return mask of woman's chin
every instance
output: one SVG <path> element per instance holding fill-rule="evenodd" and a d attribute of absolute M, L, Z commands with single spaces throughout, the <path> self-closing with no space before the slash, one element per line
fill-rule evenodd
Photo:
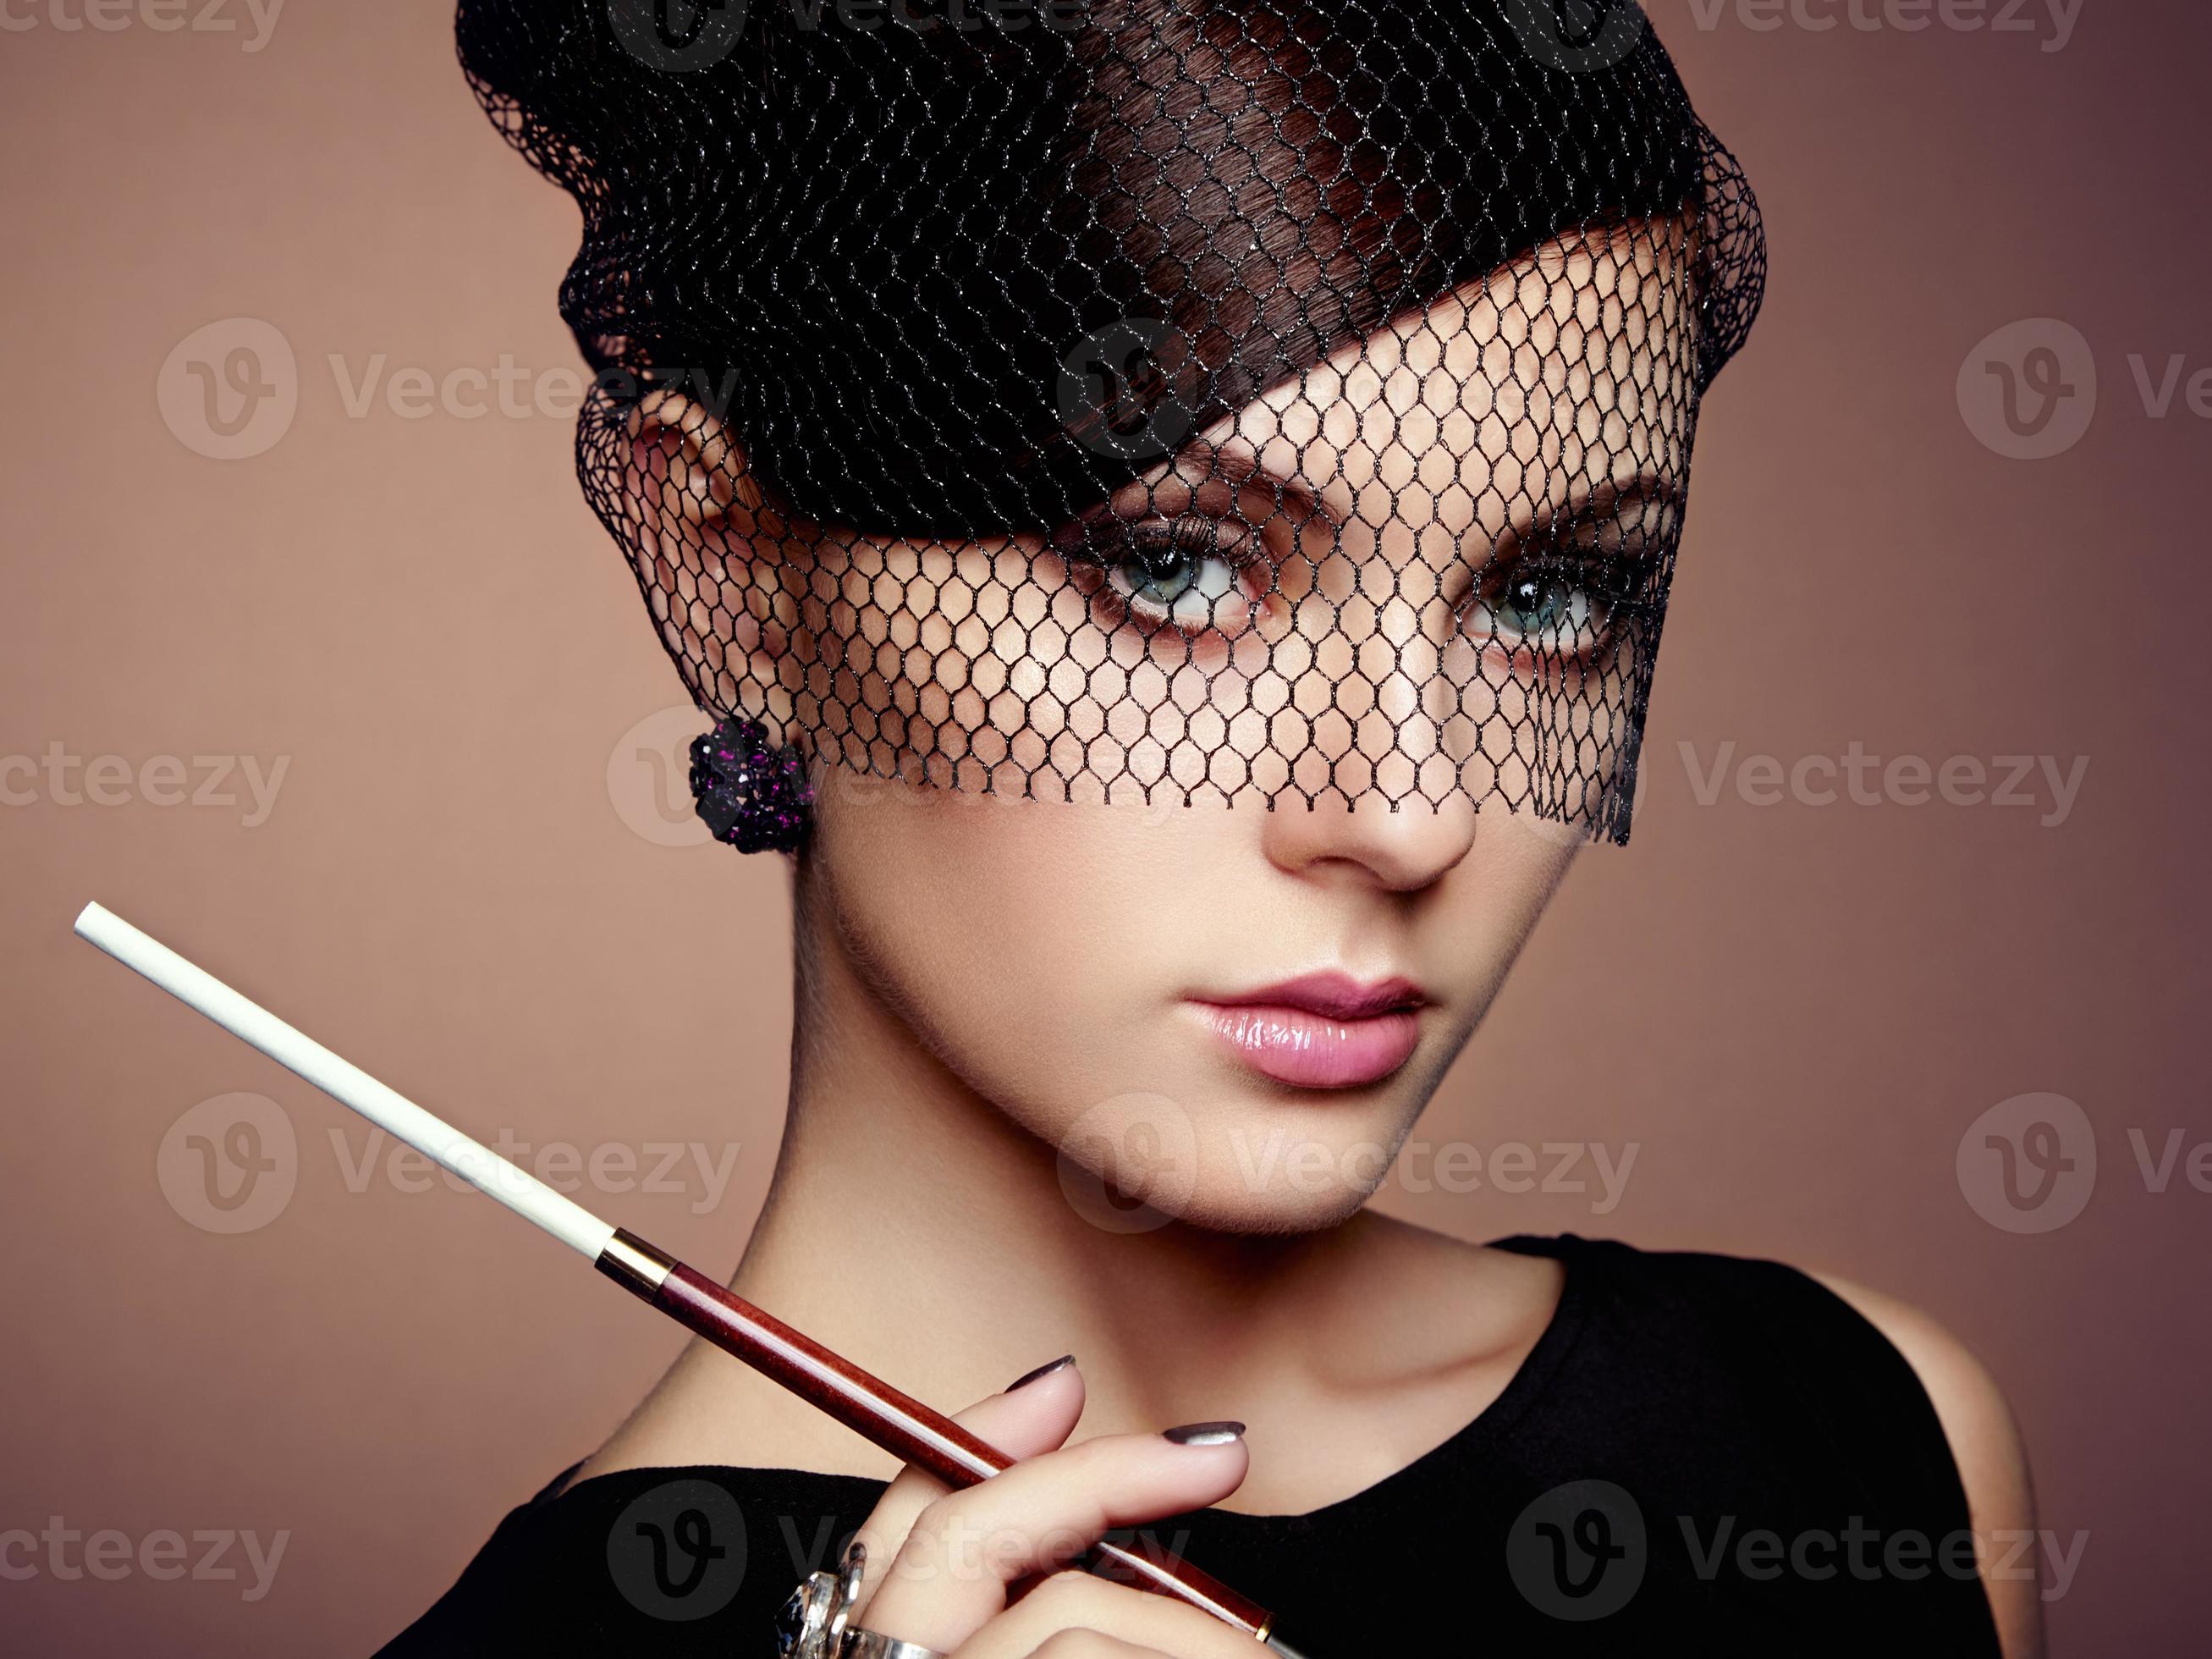
<path fill-rule="evenodd" d="M 1061 1196 L 1078 1217 L 1109 1235 L 1143 1235 L 1176 1224 L 1214 1232 L 1260 1235 L 1319 1231 L 1340 1225 L 1359 1210 L 1379 1186 L 1389 1165 L 1378 1150 L 1309 1147 L 1303 1159 L 1264 1153 L 1256 1158 L 1248 1146 L 1206 1144 L 1188 1159 L 1163 1158 L 1133 1176 L 1127 1161 L 1075 1159 L 1063 1146 L 1057 1170 Z"/>
<path fill-rule="evenodd" d="M 1307 1233 L 1328 1231 L 1344 1224 L 1365 1204 L 1375 1188 L 1336 1183 L 1326 1188 L 1288 1187 L 1254 1191 L 1238 1181 L 1222 1182 L 1218 1190 L 1206 1190 L 1203 1185 L 1190 1214 L 1183 1218 L 1189 1226 L 1216 1232 L 1255 1235 Z"/>
<path fill-rule="evenodd" d="M 1136 1235 L 1178 1223 L 1208 1231 L 1255 1234 L 1314 1231 L 1339 1225 L 1359 1210 L 1383 1182 L 1426 1094 L 1409 1072 L 1395 1084 L 1355 1091 L 1218 1090 L 1218 1085 L 1182 1097 L 1144 1090 L 1115 1095 L 1084 1109 L 1052 1137 L 1061 1195 L 1079 1216 L 1106 1232 Z"/>

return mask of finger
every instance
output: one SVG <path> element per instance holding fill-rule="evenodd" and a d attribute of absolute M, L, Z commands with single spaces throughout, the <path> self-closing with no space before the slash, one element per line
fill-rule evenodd
<path fill-rule="evenodd" d="M 953 1659 L 1019 1659 L 1060 1652 L 1055 1643 L 1067 1643 L 1070 1653 L 1088 1653 L 1079 1638 L 1109 1644 L 1095 1650 L 1100 1653 L 1160 1653 L 1182 1659 L 1259 1659 L 1261 1650 L 1252 1638 L 1198 1609 L 1158 1595 L 1103 1581 L 1079 1571 L 1054 1573 L 981 1629 L 956 1652 Z"/>
<path fill-rule="evenodd" d="M 1027 1458 L 1060 1448 L 1073 1431 L 1084 1409 L 1086 1388 L 1072 1355 L 1026 1375 L 1008 1390 L 975 1404 L 956 1416 L 955 1421 L 1011 1457 Z M 909 1464 L 891 1482 L 856 1535 L 867 1552 L 870 1565 L 855 1611 L 864 1613 L 882 1576 L 926 1505 L 951 1489 L 934 1476 Z"/>
<path fill-rule="evenodd" d="M 1123 1435 L 1088 1440 L 1024 1461 L 987 1482 L 933 1499 L 918 1517 L 865 1613 L 865 1628 L 942 1651 L 951 1651 L 1006 1607 L 1009 1584 L 1069 1561 L 1115 1527 L 1135 1526 L 1217 1503 L 1238 1488 L 1249 1469 L 1249 1452 L 1238 1425 L 1207 1425 L 1154 1435 Z"/>
<path fill-rule="evenodd" d="M 1091 1632 L 1068 1632 L 1054 1637 L 1033 1651 L 1029 1659 L 1173 1659 L 1161 1650 L 1141 1647 Z"/>

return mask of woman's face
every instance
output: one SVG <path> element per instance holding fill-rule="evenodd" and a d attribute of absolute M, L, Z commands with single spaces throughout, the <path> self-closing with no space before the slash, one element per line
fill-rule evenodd
<path fill-rule="evenodd" d="M 729 538 L 722 575 L 750 594 L 735 642 L 755 684 L 779 687 L 761 712 L 896 786 L 829 769 L 802 876 L 803 913 L 845 951 L 872 994 L 971 1087 L 1082 1170 L 1163 1212 L 1224 1230 L 1299 1230 L 1337 1222 L 1371 1194 L 1565 872 L 1627 742 L 1631 643 L 1662 594 L 1686 466 L 1688 328 L 1682 231 L 1644 226 L 1604 240 L 1559 244 L 1357 344 L 1198 435 L 1096 514 L 1053 538 L 946 544 L 755 532 Z M 1550 787 L 1548 822 L 1523 811 L 1563 769 L 1582 779 L 1579 794 Z M 1020 799 L 1040 775 L 1072 800 Z"/>
<path fill-rule="evenodd" d="M 834 783 L 822 797 L 802 878 L 801 916 L 829 931 L 875 997 L 967 1085 L 1060 1154 L 1063 1180 L 1085 1170 L 1127 1198 L 1201 1225 L 1240 1231 L 1307 1230 L 1340 1221 L 1372 1193 L 1571 861 L 1575 845 L 1552 827 L 1456 799 L 1443 807 L 1177 805 L 1158 809 L 1012 801 L 974 793 Z M 1070 1196 L 1111 1224 L 1114 1200 L 1070 1188 Z"/>

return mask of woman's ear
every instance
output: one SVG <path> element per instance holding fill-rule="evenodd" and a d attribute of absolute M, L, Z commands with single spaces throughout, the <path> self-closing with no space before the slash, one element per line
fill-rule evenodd
<path fill-rule="evenodd" d="M 720 420 L 685 393 L 672 389 L 656 389 L 641 397 L 628 414 L 626 426 L 629 494 L 645 516 L 669 530 L 681 525 L 724 526 L 736 508 L 748 520 L 758 515 L 763 502 L 757 481 L 747 472 L 743 449 Z M 739 534 L 752 534 L 756 527 L 749 522 L 737 528 Z"/>
<path fill-rule="evenodd" d="M 626 412 L 621 429 L 622 508 L 630 525 L 626 543 L 663 641 L 699 702 L 706 706 L 746 714 L 781 732 L 792 715 L 791 689 L 784 684 L 800 616 L 793 563 L 800 550 L 782 516 L 766 506 L 758 481 L 749 471 L 742 445 L 708 410 L 682 392 L 658 388 L 641 398 Z"/>

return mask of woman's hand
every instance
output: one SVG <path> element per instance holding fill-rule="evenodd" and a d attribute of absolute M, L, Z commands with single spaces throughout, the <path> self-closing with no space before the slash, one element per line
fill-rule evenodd
<path fill-rule="evenodd" d="M 893 1481 L 858 1535 L 868 1552 L 868 1574 L 850 1625 L 966 1659 L 1256 1659 L 1255 1643 L 1210 1615 L 1166 1597 L 1103 1581 L 1079 1570 L 1060 1571 L 1111 1528 L 1139 1526 L 1220 1501 L 1241 1486 L 1249 1462 L 1237 1425 L 1212 1425 L 1162 1434 L 1112 1436 L 1066 1444 L 1083 1409 L 1085 1389 L 1072 1361 L 957 1414 L 960 1424 L 1022 1462 L 996 1478 L 957 1492 L 910 1466 Z"/>

